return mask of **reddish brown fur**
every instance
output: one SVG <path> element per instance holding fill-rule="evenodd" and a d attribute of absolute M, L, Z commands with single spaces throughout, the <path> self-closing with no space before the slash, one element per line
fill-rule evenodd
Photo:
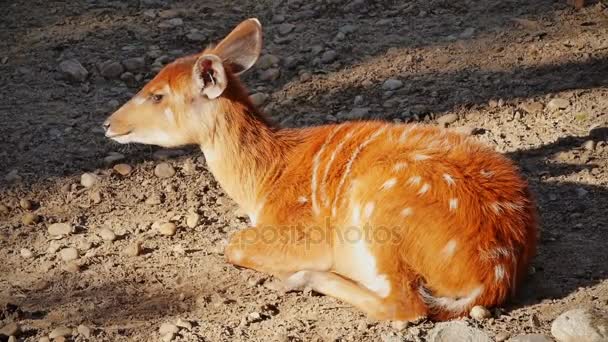
<path fill-rule="evenodd" d="M 535 209 L 526 184 L 510 161 L 470 138 L 431 126 L 400 125 L 378 122 L 357 122 L 300 129 L 285 129 L 274 126 L 253 106 L 237 76 L 231 70 L 245 70 L 224 54 L 234 53 L 233 45 L 259 32 L 252 22 L 246 21 L 220 44 L 197 55 L 180 59 L 166 67 L 137 96 L 146 97 L 169 88 L 167 98 L 158 104 L 127 104 L 108 120 L 108 130 L 115 139 L 148 143 L 161 133 L 160 145 L 199 144 L 207 157 L 209 167 L 228 194 L 250 215 L 254 227 L 235 234 L 226 251 L 229 262 L 272 274 L 283 279 L 291 289 L 306 285 L 350 303 L 379 319 L 412 320 L 424 315 L 441 320 L 465 314 L 474 305 L 499 306 L 517 289 L 535 252 L 537 229 Z M 193 68 L 206 54 L 223 57 L 226 87 L 217 99 L 201 100 L 193 78 Z M 387 232 L 391 240 L 369 239 L 343 240 L 351 228 L 360 234 Z M 252 41 L 244 49 L 244 57 L 257 56 L 260 42 Z M 274 235 L 274 239 L 260 239 L 260 233 Z M 400 163 L 407 163 L 406 167 L 394 169 Z"/>

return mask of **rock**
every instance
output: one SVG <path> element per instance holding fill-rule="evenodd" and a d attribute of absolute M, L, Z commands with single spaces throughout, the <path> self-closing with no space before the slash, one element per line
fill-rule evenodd
<path fill-rule="evenodd" d="M 587 140 L 582 146 L 585 150 L 592 151 L 594 150 L 596 145 L 595 141 L 591 140 Z"/>
<path fill-rule="evenodd" d="M 192 325 L 189 321 L 184 320 L 180 318 L 178 318 L 176 322 L 176 326 L 184 328 L 191 331 Z"/>
<path fill-rule="evenodd" d="M 73 232 L 73 227 L 68 223 L 56 223 L 49 225 L 47 229 L 50 235 L 57 236 L 63 235 L 67 235 Z"/>
<path fill-rule="evenodd" d="M 286 35 L 290 33 L 295 29 L 295 25 L 288 23 L 284 23 L 279 25 L 278 30 L 279 34 L 284 35 Z"/>
<path fill-rule="evenodd" d="M 160 234 L 166 236 L 173 236 L 176 232 L 177 227 L 174 223 L 168 222 L 169 223 L 164 223 L 158 224 L 157 229 Z"/>
<path fill-rule="evenodd" d="M 164 342 L 169 342 L 173 340 L 175 336 L 175 333 L 171 332 L 172 333 L 169 333 L 165 335 L 163 335 L 162 340 Z"/>
<path fill-rule="evenodd" d="M 0 336 L 4 335 L 5 336 L 18 336 L 18 335 L 21 331 L 19 324 L 15 322 L 11 322 L 3 326 L 0 330 Z"/>
<path fill-rule="evenodd" d="M 560 98 L 555 98 L 551 100 L 550 100 L 548 104 L 547 103 L 547 108 L 552 111 L 565 109 L 570 106 L 570 101 L 566 99 Z"/>
<path fill-rule="evenodd" d="M 268 99 L 268 95 L 264 93 L 256 93 L 251 95 L 250 94 L 250 99 L 253 104 L 257 107 L 259 107 L 263 105 L 266 101 Z"/>
<path fill-rule="evenodd" d="M 448 114 L 444 115 L 443 115 L 436 119 L 440 127 L 446 127 L 450 124 L 453 123 L 458 120 L 458 115 L 453 113 Z"/>
<path fill-rule="evenodd" d="M 509 333 L 505 332 L 499 332 L 495 337 L 495 341 L 498 342 L 503 342 L 509 339 L 510 335 Z"/>
<path fill-rule="evenodd" d="M 171 18 L 173 19 L 166 20 L 162 22 L 158 25 L 158 27 L 163 28 L 169 28 L 181 26 L 183 25 L 183 20 L 180 18 Z"/>
<path fill-rule="evenodd" d="M 272 17 L 271 21 L 272 23 L 279 24 L 285 21 L 285 16 L 280 14 L 276 14 Z"/>
<path fill-rule="evenodd" d="M 608 313 L 599 311 L 598 309 L 582 308 L 578 308 L 566 312 L 560 315 L 552 324 L 551 329 L 551 333 L 558 342 L 599 342 L 608 341 Z"/>
<path fill-rule="evenodd" d="M 0 204 L 0 214 L 5 215 L 9 213 L 10 211 L 10 210 L 6 205 Z"/>
<path fill-rule="evenodd" d="M 348 24 L 339 28 L 339 32 L 346 34 L 349 34 L 355 32 L 357 29 L 356 25 Z"/>
<path fill-rule="evenodd" d="M 77 330 L 78 334 L 88 339 L 91 335 L 91 330 L 88 326 L 81 324 L 77 327 Z"/>
<path fill-rule="evenodd" d="M 540 113 L 543 111 L 544 107 L 543 103 L 538 102 L 533 102 L 529 103 L 523 103 L 518 106 L 526 112 L 530 114 Z"/>
<path fill-rule="evenodd" d="M 73 261 L 69 261 L 71 262 L 68 262 L 61 268 L 65 271 L 71 273 L 78 273 L 80 270 L 80 266 L 77 262 Z"/>
<path fill-rule="evenodd" d="M 162 199 L 160 195 L 155 193 L 150 196 L 145 200 L 145 204 L 150 205 L 157 205 L 162 203 Z"/>
<path fill-rule="evenodd" d="M 78 257 L 78 252 L 76 248 L 70 247 L 69 247 L 62 249 L 60 252 L 61 259 L 64 261 L 72 261 L 77 259 Z"/>
<path fill-rule="evenodd" d="M 387 90 L 395 90 L 400 88 L 403 86 L 403 82 L 399 80 L 395 79 L 389 79 L 385 81 L 382 86 L 382 89 Z"/>
<path fill-rule="evenodd" d="M 98 181 L 98 177 L 95 174 L 91 173 L 85 173 L 81 175 L 81 182 L 80 180 L 81 185 L 87 188 L 93 187 L 97 182 Z"/>
<path fill-rule="evenodd" d="M 204 42 L 207 40 L 207 36 L 204 34 L 200 32 L 196 31 L 197 32 L 191 32 L 186 35 L 186 38 L 191 41 L 194 42 Z"/>
<path fill-rule="evenodd" d="M 123 250 L 123 254 L 126 256 L 131 257 L 135 257 L 141 254 L 141 246 L 139 242 L 134 242 L 128 246 Z"/>
<path fill-rule="evenodd" d="M 588 191 L 585 189 L 580 187 L 575 189 L 576 192 L 578 197 L 581 198 L 583 198 L 587 196 L 588 195 Z"/>
<path fill-rule="evenodd" d="M 491 317 L 492 315 L 490 311 L 486 308 L 483 306 L 478 305 L 476 306 L 475 306 L 471 309 L 469 314 L 471 318 L 473 318 L 477 320 L 483 320 Z"/>
<path fill-rule="evenodd" d="M 172 165 L 168 163 L 161 163 L 156 166 L 154 170 L 154 174 L 159 178 L 169 178 L 174 176 L 176 172 Z"/>
<path fill-rule="evenodd" d="M 9 336 L 8 340 L 6 341 L 9 342 L 17 342 L 17 340 L 15 336 Z"/>
<path fill-rule="evenodd" d="M 8 172 L 5 177 L 5 180 L 9 182 L 18 182 L 22 180 L 22 177 L 19 175 L 18 170 L 13 170 L 9 172 Z"/>
<path fill-rule="evenodd" d="M 134 57 L 136 58 L 131 58 L 123 60 L 122 64 L 123 64 L 127 71 L 134 72 L 144 71 L 143 70 L 145 66 L 145 58 L 143 57 Z"/>
<path fill-rule="evenodd" d="M 32 225 L 37 223 L 40 219 L 40 217 L 36 214 L 28 212 L 23 215 L 22 220 L 21 220 L 24 225 Z"/>
<path fill-rule="evenodd" d="M 357 120 L 365 118 L 369 113 L 370 109 L 366 107 L 361 107 L 363 108 L 354 108 L 349 112 L 340 116 L 345 119 L 352 120 Z"/>
<path fill-rule="evenodd" d="M 475 32 L 475 28 L 469 27 L 471 28 L 467 28 L 460 34 L 460 38 L 465 39 L 472 38 Z"/>
<path fill-rule="evenodd" d="M 53 329 L 49 335 L 50 340 L 51 339 L 54 339 L 58 337 L 62 337 L 71 336 L 73 332 L 74 331 L 70 328 L 66 327 L 58 327 L 54 329 Z"/>
<path fill-rule="evenodd" d="M 364 102 L 364 97 L 362 95 L 358 95 L 356 96 L 355 97 L 353 103 L 355 106 L 359 106 L 363 104 Z"/>
<path fill-rule="evenodd" d="M 23 248 L 20 251 L 21 256 L 24 258 L 28 259 L 33 257 L 34 255 L 29 249 Z"/>
<path fill-rule="evenodd" d="M 101 64 L 99 67 L 100 74 L 105 78 L 110 79 L 117 79 L 124 71 L 124 67 L 118 62 L 109 60 Z"/>
<path fill-rule="evenodd" d="M 190 228 L 195 228 L 199 223 L 200 219 L 200 215 L 194 212 L 193 212 L 186 214 L 186 225 Z"/>
<path fill-rule="evenodd" d="M 47 337 L 41 337 L 39 340 L 39 342 L 50 342 L 50 339 Z"/>
<path fill-rule="evenodd" d="M 121 160 L 125 158 L 123 154 L 116 152 L 110 152 L 109 155 L 104 158 L 104 162 L 108 164 L 111 164 L 117 161 Z"/>
<path fill-rule="evenodd" d="M 32 209 L 33 205 L 32 202 L 27 199 L 21 199 L 19 203 L 20 207 L 26 210 L 28 210 Z"/>
<path fill-rule="evenodd" d="M 123 176 L 127 176 L 128 175 L 132 172 L 132 168 L 130 165 L 126 164 L 115 164 L 113 168 L 116 172 Z"/>
<path fill-rule="evenodd" d="M 546 335 L 540 334 L 528 334 L 524 335 L 521 335 L 513 337 L 507 341 L 511 342 L 553 342 L 553 339 Z"/>
<path fill-rule="evenodd" d="M 176 334 L 179 330 L 179 329 L 175 324 L 171 323 L 163 323 L 159 328 L 159 333 L 164 336 L 170 333 L 172 333 Z"/>
<path fill-rule="evenodd" d="M 467 324 L 461 321 L 453 321 L 449 322 L 444 322 L 436 324 L 434 328 L 428 333 L 428 341 L 437 342 L 469 341 L 474 342 L 490 342 L 492 341 L 486 333 L 478 329 L 467 326 Z"/>
<path fill-rule="evenodd" d="M 59 65 L 59 70 L 69 79 L 73 81 L 81 82 L 85 81 L 88 76 L 88 71 L 84 68 L 80 62 L 74 59 L 62 61 Z"/>
<path fill-rule="evenodd" d="M 93 201 L 94 204 L 98 204 L 101 203 L 102 197 L 101 192 L 98 190 L 94 190 L 89 194 L 89 198 Z"/>
<path fill-rule="evenodd" d="M 337 52 L 333 50 L 329 50 L 325 52 L 324 52 L 321 57 L 321 62 L 325 64 L 328 64 L 333 62 L 337 57 Z"/>
<path fill-rule="evenodd" d="M 276 68 L 272 68 L 262 72 L 260 75 L 260 80 L 265 81 L 274 81 L 279 78 L 280 74 L 280 69 Z"/>
<path fill-rule="evenodd" d="M 300 81 L 304 82 L 309 80 L 312 79 L 312 75 L 308 72 L 302 72 L 304 73 L 300 74 Z"/>
<path fill-rule="evenodd" d="M 107 228 L 102 228 L 98 233 L 98 234 L 102 239 L 102 240 L 110 242 L 114 241 L 116 239 L 116 235 L 111 229 Z"/>
<path fill-rule="evenodd" d="M 134 87 L 135 86 L 137 82 L 133 73 L 129 72 L 125 72 L 120 76 L 120 80 L 122 80 L 126 85 L 130 87 Z"/>
<path fill-rule="evenodd" d="M 258 68 L 265 70 L 273 66 L 278 64 L 280 60 L 277 56 L 269 54 L 265 54 L 259 58 L 256 64 Z"/>

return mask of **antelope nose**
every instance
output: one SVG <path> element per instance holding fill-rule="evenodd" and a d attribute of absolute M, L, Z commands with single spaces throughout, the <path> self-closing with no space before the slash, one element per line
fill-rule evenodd
<path fill-rule="evenodd" d="M 110 125 L 109 121 L 105 121 L 107 122 L 104 122 L 102 126 L 105 132 L 107 132 L 110 127 Z"/>

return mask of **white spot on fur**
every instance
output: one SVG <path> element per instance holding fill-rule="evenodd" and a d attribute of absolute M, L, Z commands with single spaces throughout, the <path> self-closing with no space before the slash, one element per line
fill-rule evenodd
<path fill-rule="evenodd" d="M 320 213 L 320 209 L 316 199 L 318 169 L 320 165 L 321 156 L 332 139 L 343 126 L 336 126 L 330 133 L 325 140 L 323 144 L 315 155 L 313 159 L 313 164 L 311 180 L 311 194 L 312 208 L 314 213 L 318 215 Z"/>
<path fill-rule="evenodd" d="M 449 200 L 449 205 L 450 211 L 456 210 L 458 207 L 458 200 L 457 198 L 453 198 Z"/>
<path fill-rule="evenodd" d="M 361 218 L 361 209 L 359 205 L 355 205 L 352 210 L 351 224 L 356 227 L 357 226 L 359 226 Z"/>
<path fill-rule="evenodd" d="M 166 117 L 169 122 L 173 122 L 174 120 L 174 115 L 173 111 L 169 108 L 165 108 L 164 113 Z"/>
<path fill-rule="evenodd" d="M 298 202 L 302 204 L 307 203 L 308 201 L 308 200 L 305 196 L 302 196 L 298 197 Z"/>
<path fill-rule="evenodd" d="M 254 227 L 257 223 L 258 218 L 260 214 L 264 207 L 264 200 L 263 200 L 257 204 L 253 212 L 248 215 L 250 219 L 252 227 L 253 225 Z"/>
<path fill-rule="evenodd" d="M 396 163 L 393 167 L 393 171 L 398 172 L 406 168 L 407 167 L 407 163 L 403 162 L 398 162 L 400 163 Z"/>
<path fill-rule="evenodd" d="M 364 208 L 364 212 L 366 219 L 367 219 L 371 218 L 372 212 L 373 214 L 374 208 L 375 206 L 373 202 L 367 202 Z"/>
<path fill-rule="evenodd" d="M 401 216 L 406 217 L 411 216 L 413 212 L 413 209 L 409 207 L 407 207 L 402 210 L 401 211 Z"/>
<path fill-rule="evenodd" d="M 419 176 L 413 176 L 409 178 L 408 183 L 412 185 L 419 185 L 421 181 L 421 177 Z"/>
<path fill-rule="evenodd" d="M 422 195 L 426 193 L 427 193 L 431 186 L 427 183 L 424 183 L 420 189 L 419 188 L 418 195 Z"/>
<path fill-rule="evenodd" d="M 354 280 L 360 283 L 381 297 L 386 297 L 390 294 L 391 286 L 387 276 L 382 274 L 378 274 L 376 259 L 371 253 L 366 244 L 364 237 L 356 241 L 353 247 L 353 264 L 359 265 L 357 266 L 358 273 L 353 276 Z"/>
<path fill-rule="evenodd" d="M 242 261 L 244 256 L 244 254 L 242 250 L 240 249 L 236 249 L 232 251 L 230 255 L 231 259 L 231 261 L 238 263 Z"/>
<path fill-rule="evenodd" d="M 487 259 L 498 259 L 502 257 L 509 258 L 513 256 L 511 251 L 509 248 L 505 247 L 498 247 L 484 252 L 483 251 L 482 256 Z"/>
<path fill-rule="evenodd" d="M 442 254 L 446 257 L 450 257 L 454 255 L 457 246 L 457 242 L 453 239 L 449 241 L 448 242 L 444 247 L 442 251 Z"/>
<path fill-rule="evenodd" d="M 443 174 L 443 178 L 448 185 L 451 186 L 455 184 L 455 182 L 452 176 L 446 173 L 447 174 Z"/>
<path fill-rule="evenodd" d="M 479 285 L 463 297 L 456 299 L 448 297 L 435 297 L 431 294 L 423 287 L 419 287 L 419 292 L 423 299 L 432 310 L 440 309 L 448 311 L 455 313 L 460 313 L 467 309 L 477 298 L 483 291 L 484 287 L 483 285 Z"/>
<path fill-rule="evenodd" d="M 496 265 L 494 269 L 496 281 L 500 281 L 504 279 L 505 275 L 505 269 L 503 265 Z"/>
<path fill-rule="evenodd" d="M 140 105 L 146 102 L 147 99 L 145 97 L 141 96 L 137 96 L 132 99 L 132 100 L 135 105 Z"/>
<path fill-rule="evenodd" d="M 341 141 L 332 153 L 330 158 L 327 164 L 321 180 L 321 196 L 323 203 L 325 207 L 329 206 L 329 199 L 327 195 L 327 189 L 326 185 L 330 169 L 339 151 L 341 151 L 346 142 L 348 142 L 353 136 L 355 132 L 352 129 Z"/>
<path fill-rule="evenodd" d="M 391 178 L 386 181 L 385 181 L 381 187 L 382 190 L 386 190 L 391 188 L 395 186 L 397 182 L 397 179 L 395 178 Z"/>
<path fill-rule="evenodd" d="M 490 177 L 495 173 L 491 171 L 481 170 L 480 173 L 483 177 Z"/>
<path fill-rule="evenodd" d="M 414 158 L 415 161 L 421 161 L 426 160 L 430 158 L 429 156 L 422 154 L 415 154 L 413 158 Z"/>

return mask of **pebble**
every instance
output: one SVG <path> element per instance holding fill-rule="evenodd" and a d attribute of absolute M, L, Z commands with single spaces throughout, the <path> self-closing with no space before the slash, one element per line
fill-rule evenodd
<path fill-rule="evenodd" d="M 272 68 L 262 72 L 260 75 L 260 80 L 265 81 L 273 81 L 279 78 L 280 74 L 280 70 L 277 68 Z"/>
<path fill-rule="evenodd" d="M 169 236 L 173 236 L 176 232 L 177 226 L 173 223 L 169 222 L 167 223 L 161 223 L 157 224 L 157 228 L 158 232 L 162 235 Z"/>
<path fill-rule="evenodd" d="M 88 326 L 81 324 L 77 327 L 77 332 L 82 336 L 88 339 L 91 335 L 91 330 Z"/>
<path fill-rule="evenodd" d="M 9 342 L 17 342 L 17 340 L 15 336 L 9 336 L 8 340 L 6 341 Z"/>
<path fill-rule="evenodd" d="M 117 79 L 124 71 L 124 67 L 119 62 L 110 60 L 109 61 L 103 62 L 99 67 L 100 74 L 105 78 L 110 79 Z"/>
<path fill-rule="evenodd" d="M 28 249 L 24 248 L 23 247 L 20 251 L 21 256 L 24 258 L 28 259 L 33 257 L 34 255 L 32 251 Z"/>
<path fill-rule="evenodd" d="M 363 104 L 364 102 L 364 97 L 362 95 L 358 95 L 356 96 L 355 97 L 353 103 L 355 106 L 359 106 Z"/>
<path fill-rule="evenodd" d="M 58 327 L 54 329 L 53 329 L 49 335 L 50 340 L 51 339 L 54 339 L 58 337 L 62 337 L 71 336 L 73 332 L 74 331 L 70 328 L 66 327 Z"/>
<path fill-rule="evenodd" d="M 547 106 L 548 109 L 553 111 L 556 110 L 561 110 L 565 109 L 570 106 L 570 101 L 566 99 L 562 98 L 555 98 L 551 100 L 550 100 Z"/>
<path fill-rule="evenodd" d="M 110 152 L 109 155 L 104 158 L 104 162 L 108 163 L 106 164 L 111 164 L 117 161 L 121 160 L 125 158 L 123 154 L 116 152 Z"/>
<path fill-rule="evenodd" d="M 145 204 L 150 205 L 157 205 L 162 203 L 162 200 L 160 195 L 158 194 L 152 194 L 152 195 L 147 198 L 146 197 Z"/>
<path fill-rule="evenodd" d="M 587 196 L 588 195 L 588 191 L 585 189 L 580 187 L 575 189 L 576 192 L 578 197 L 581 198 L 583 198 Z"/>
<path fill-rule="evenodd" d="M 50 342 L 50 339 L 47 337 L 41 337 L 39 340 L 39 342 Z"/>
<path fill-rule="evenodd" d="M 385 81 L 382 86 L 382 89 L 387 90 L 395 90 L 400 88 L 403 86 L 403 82 L 401 80 L 393 79 L 389 79 Z"/>
<path fill-rule="evenodd" d="M 186 214 L 186 225 L 190 228 L 195 228 L 199 223 L 200 219 L 200 215 L 194 212 L 193 212 Z"/>
<path fill-rule="evenodd" d="M 94 204 L 98 204 L 101 203 L 102 198 L 101 194 L 99 190 L 93 190 L 89 195 L 90 199 L 92 200 Z"/>
<path fill-rule="evenodd" d="M 478 329 L 467 326 L 467 324 L 461 321 L 453 321 L 449 322 L 444 322 L 436 324 L 434 328 L 428 333 L 428 341 L 439 342 L 467 341 L 484 342 L 490 342 L 492 341 L 486 333 Z"/>
<path fill-rule="evenodd" d="M 78 273 L 80 270 L 80 266 L 78 263 L 71 261 L 73 262 L 68 262 L 61 268 L 65 271 L 71 273 Z"/>
<path fill-rule="evenodd" d="M 277 56 L 269 54 L 265 54 L 259 58 L 256 64 L 257 67 L 264 70 L 278 64 L 280 60 Z"/>
<path fill-rule="evenodd" d="M 164 336 L 165 335 L 171 333 L 176 333 L 180 330 L 179 329 L 175 324 L 171 323 L 162 323 L 160 327 L 159 328 L 159 333 Z"/>
<path fill-rule="evenodd" d="M 370 110 L 370 109 L 366 107 L 361 107 L 363 108 L 354 108 L 349 112 L 340 116 L 343 118 L 351 120 L 356 120 L 364 118 L 369 114 Z"/>
<path fill-rule="evenodd" d="M 508 341 L 510 342 L 553 342 L 553 339 L 546 335 L 540 334 L 527 334 L 525 335 L 521 335 L 513 337 Z"/>
<path fill-rule="evenodd" d="M 193 42 L 203 42 L 207 40 L 207 36 L 204 34 L 200 32 L 191 32 L 186 35 L 186 37 L 187 39 Z"/>
<path fill-rule="evenodd" d="M 145 65 L 145 61 L 144 57 L 137 57 L 133 58 L 124 59 L 122 63 L 126 69 L 127 70 L 131 72 L 136 72 L 141 71 L 144 69 Z"/>
<path fill-rule="evenodd" d="M 82 65 L 78 60 L 72 59 L 67 60 L 63 61 L 59 64 L 59 70 L 69 79 L 73 81 L 81 82 L 85 81 L 88 76 L 88 71 Z"/>
<path fill-rule="evenodd" d="M 595 141 L 591 140 L 587 140 L 582 146 L 585 150 L 592 151 L 594 150 L 596 145 Z"/>
<path fill-rule="evenodd" d="M 351 24 L 347 24 L 339 28 L 339 32 L 346 34 L 349 34 L 354 32 L 357 30 L 357 26 Z"/>
<path fill-rule="evenodd" d="M 285 16 L 280 14 L 276 14 L 271 18 L 272 23 L 279 24 L 285 21 Z"/>
<path fill-rule="evenodd" d="M 6 205 L 0 204 L 0 214 L 3 214 L 4 215 L 9 213 L 10 211 L 8 207 Z"/>
<path fill-rule="evenodd" d="M 183 19 L 179 18 L 174 18 L 161 22 L 158 26 L 158 27 L 163 28 L 169 28 L 181 26 L 183 25 Z"/>
<path fill-rule="evenodd" d="M 78 257 L 78 252 L 76 248 L 70 247 L 69 247 L 62 249 L 60 252 L 61 259 L 64 261 L 72 261 L 77 259 Z"/>
<path fill-rule="evenodd" d="M 519 107 L 528 113 L 531 114 L 541 113 L 543 111 L 544 107 L 543 103 L 537 102 L 533 102 L 529 103 L 522 103 Z"/>
<path fill-rule="evenodd" d="M 608 313 L 599 311 L 598 309 L 578 308 L 562 313 L 552 324 L 551 329 L 551 333 L 558 342 L 581 342 L 586 341 L 590 342 L 599 341 L 608 341 Z"/>
<path fill-rule="evenodd" d="M 261 106 L 266 102 L 268 98 L 268 94 L 264 93 L 256 93 L 251 95 L 250 94 L 250 99 L 253 104 L 257 107 L 259 107 Z"/>
<path fill-rule="evenodd" d="M 184 328 L 191 331 L 192 325 L 189 321 L 184 320 L 180 318 L 178 318 L 176 322 L 176 326 Z"/>
<path fill-rule="evenodd" d="M 486 308 L 483 306 L 478 305 L 476 306 L 475 306 L 471 309 L 469 314 L 471 318 L 473 318 L 477 320 L 483 320 L 491 317 L 492 315 L 490 311 Z"/>
<path fill-rule="evenodd" d="M 175 333 L 172 332 L 164 335 L 163 334 L 162 341 L 165 342 L 169 342 L 173 340 L 175 336 Z"/>
<path fill-rule="evenodd" d="M 295 29 L 295 25 L 293 24 L 288 23 L 284 23 L 279 25 L 278 30 L 279 34 L 284 35 L 286 35 L 290 33 Z"/>
<path fill-rule="evenodd" d="M 437 119 L 438 124 L 442 127 L 446 127 L 450 124 L 453 123 L 458 120 L 458 115 L 453 113 L 448 114 L 444 115 L 443 115 L 438 118 Z"/>
<path fill-rule="evenodd" d="M 154 170 L 154 174 L 159 178 L 169 178 L 174 176 L 176 172 L 172 165 L 168 163 L 161 163 L 156 166 Z"/>
<path fill-rule="evenodd" d="M 503 342 L 507 340 L 508 340 L 511 335 L 509 333 L 505 332 L 499 332 L 495 337 L 495 341 L 498 342 Z"/>
<path fill-rule="evenodd" d="M 92 173 L 85 173 L 81 175 L 81 182 L 80 180 L 81 185 L 87 188 L 93 187 L 97 182 L 99 177 Z"/>
<path fill-rule="evenodd" d="M 9 336 L 16 336 L 20 333 L 21 329 L 18 323 L 14 322 L 12 322 L 3 326 L 0 330 L 0 335 Z"/>
<path fill-rule="evenodd" d="M 134 242 L 128 246 L 123 250 L 123 254 L 126 256 L 131 257 L 135 257 L 141 254 L 141 244 L 138 242 Z"/>
<path fill-rule="evenodd" d="M 38 222 L 40 218 L 37 214 L 31 213 L 28 212 L 23 215 L 22 220 L 21 220 L 24 225 L 32 225 Z"/>
<path fill-rule="evenodd" d="M 337 52 L 333 50 L 329 50 L 325 52 L 324 52 L 321 57 L 321 62 L 325 64 L 327 64 L 333 62 L 337 57 Z"/>
<path fill-rule="evenodd" d="M 300 81 L 304 82 L 309 80 L 313 78 L 312 77 L 311 73 L 307 72 L 303 72 L 299 77 Z"/>
<path fill-rule="evenodd" d="M 63 235 L 67 235 L 73 232 L 73 227 L 68 223 L 56 223 L 49 225 L 47 229 L 50 235 L 58 236 Z"/>
<path fill-rule="evenodd" d="M 21 199 L 19 203 L 20 207 L 24 209 L 28 210 L 32 209 L 33 206 L 31 201 L 27 199 Z"/>
<path fill-rule="evenodd" d="M 116 239 L 116 235 L 111 229 L 107 228 L 102 228 L 98 233 L 98 235 L 103 239 L 101 240 L 112 242 L 110 241 L 114 241 Z"/>

